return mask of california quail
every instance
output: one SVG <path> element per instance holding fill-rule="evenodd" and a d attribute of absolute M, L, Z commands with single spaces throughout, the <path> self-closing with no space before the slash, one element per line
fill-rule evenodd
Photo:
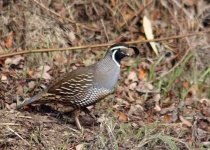
<path fill-rule="evenodd" d="M 117 82 L 120 72 L 120 61 L 125 57 L 130 55 L 124 51 L 130 48 L 134 49 L 133 50 L 137 56 L 139 52 L 136 47 L 130 47 L 126 45 L 121 43 L 122 44 L 116 44 L 110 47 L 107 52 L 104 58 L 103 58 L 98 62 L 92 65 L 78 69 L 68 73 L 63 77 L 53 84 L 44 92 L 36 95 L 30 99 L 17 106 L 17 109 L 21 108 L 21 107 L 32 103 L 41 104 L 57 103 L 61 104 L 65 106 L 73 106 L 75 109 L 75 120 L 78 128 L 81 129 L 81 126 L 78 117 L 79 115 L 78 110 L 79 110 L 95 103 L 101 100 L 111 93 Z"/>

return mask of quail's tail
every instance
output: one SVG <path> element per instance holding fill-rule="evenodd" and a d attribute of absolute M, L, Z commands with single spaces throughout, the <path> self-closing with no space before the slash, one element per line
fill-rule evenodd
<path fill-rule="evenodd" d="M 38 100 L 42 97 L 43 93 L 39 93 L 41 94 L 38 94 L 34 96 L 30 99 L 26 101 L 25 101 L 21 104 L 17 106 L 17 109 L 19 109 L 24 106 L 32 103 Z"/>

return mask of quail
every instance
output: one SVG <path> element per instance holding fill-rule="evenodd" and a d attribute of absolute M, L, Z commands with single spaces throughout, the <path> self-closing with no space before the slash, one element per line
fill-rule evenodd
<path fill-rule="evenodd" d="M 68 73 L 58 80 L 53 84 L 45 91 L 34 96 L 30 99 L 17 106 L 17 110 L 18 109 L 26 105 L 34 103 L 43 104 L 48 104 L 52 103 L 60 104 L 64 106 L 71 106 L 75 108 L 74 114 L 76 124 L 78 129 L 82 129 L 81 125 L 79 121 L 79 112 L 81 109 L 91 105 L 103 99 L 111 93 L 117 82 L 120 72 L 120 61 L 125 57 L 130 56 L 126 51 L 129 49 L 133 49 L 136 55 L 140 54 L 136 47 L 131 47 L 123 43 L 119 43 L 111 46 L 108 50 L 105 56 L 99 61 L 92 65 L 85 67 L 83 67 Z"/>

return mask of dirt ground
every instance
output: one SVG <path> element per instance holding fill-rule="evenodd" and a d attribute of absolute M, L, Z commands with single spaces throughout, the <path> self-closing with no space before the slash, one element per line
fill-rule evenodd
<path fill-rule="evenodd" d="M 210 38 L 210 32 L 202 33 L 210 29 L 210 2 L 206 0 L 179 0 L 161 1 L 153 0 L 97 1 L 91 0 L 85 1 L 61 0 L 0 0 L 0 126 L 0 149 L 8 150 L 25 149 L 40 150 L 38 149 L 80 150 L 84 149 L 125 150 L 129 149 L 136 150 L 164 150 L 168 149 L 195 150 L 210 149 L 210 50 L 209 46 Z M 102 44 L 125 42 L 131 42 L 140 50 L 140 56 L 127 58 L 122 61 L 120 78 L 113 93 L 97 104 L 88 108 L 96 118 L 95 120 L 88 114 L 83 111 L 79 117 L 84 130 L 80 132 L 76 127 L 73 114 L 66 106 L 61 106 L 57 109 L 51 105 L 44 105 L 28 106 L 16 111 L 16 104 L 44 90 L 60 76 L 77 68 L 93 64 L 103 57 L 108 47 Z M 154 38 L 161 40 L 153 43 L 146 42 L 142 43 L 140 41 L 147 40 L 151 35 L 152 31 Z M 66 48 L 79 46 L 73 50 L 52 52 L 52 49 Z M 168 38 L 173 36 L 190 34 L 194 32 L 194 36 Z M 35 52 L 35 50 L 45 50 L 45 52 Z M 89 47 L 98 44 L 94 49 Z M 84 50 L 81 46 L 87 46 Z"/>

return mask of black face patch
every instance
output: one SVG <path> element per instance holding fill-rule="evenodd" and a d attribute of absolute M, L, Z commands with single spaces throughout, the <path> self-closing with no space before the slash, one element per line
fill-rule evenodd
<path fill-rule="evenodd" d="M 122 51 L 119 49 L 118 50 L 115 50 L 113 51 L 114 57 L 115 60 L 120 64 L 120 62 L 125 57 L 128 56 L 128 54 Z M 115 52 L 116 51 L 116 52 Z M 114 53 L 115 53 L 115 54 Z"/>

